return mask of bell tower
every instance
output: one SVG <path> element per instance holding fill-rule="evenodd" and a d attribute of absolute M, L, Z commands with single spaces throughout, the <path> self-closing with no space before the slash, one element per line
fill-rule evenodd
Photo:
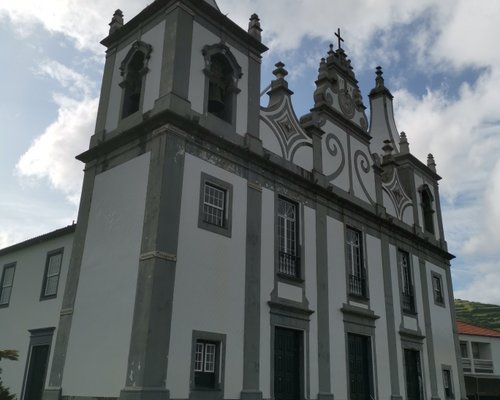
<path fill-rule="evenodd" d="M 44 399 L 58 399 L 63 396 L 118 397 L 125 399 L 169 399 L 170 390 L 167 378 L 169 368 L 175 370 L 181 367 L 169 363 L 174 290 L 178 265 L 178 249 L 181 233 L 181 201 L 186 178 L 195 164 L 187 164 L 188 152 L 197 153 L 204 146 L 209 147 L 222 138 L 243 148 L 261 149 L 259 134 L 259 96 L 261 54 L 268 49 L 260 41 L 260 22 L 256 14 L 250 18 L 248 31 L 243 30 L 220 12 L 215 0 L 156 0 L 125 24 L 122 10 L 116 10 L 110 23 L 109 35 L 101 42 L 106 48 L 106 59 L 95 131 L 91 138 L 89 150 L 76 157 L 85 164 L 85 175 L 72 256 L 58 329 L 48 387 L 44 393 Z M 214 177 L 208 187 L 224 195 L 227 202 L 232 201 L 229 185 L 222 187 Z M 210 143 L 196 148 L 204 140 Z"/>

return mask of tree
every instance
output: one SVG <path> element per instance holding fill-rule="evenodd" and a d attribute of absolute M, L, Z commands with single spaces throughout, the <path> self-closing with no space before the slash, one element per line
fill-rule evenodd
<path fill-rule="evenodd" d="M 0 376 L 0 400 L 13 400 L 15 399 L 15 395 L 10 393 L 9 388 L 8 388 L 4 386 Z M 0 350 L 0 361 L 5 358 L 5 359 L 12 360 L 18 360 L 18 352 L 15 350 Z M 2 370 L 0 368 L 0 373 L 1 375 Z"/>

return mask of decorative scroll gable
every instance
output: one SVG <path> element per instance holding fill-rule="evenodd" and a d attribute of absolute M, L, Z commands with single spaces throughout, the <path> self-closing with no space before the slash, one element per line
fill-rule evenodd
<path fill-rule="evenodd" d="M 269 128 L 264 131 L 272 133 L 279 144 L 280 151 L 279 155 L 288 161 L 294 162 L 294 156 L 301 147 L 306 147 L 312 161 L 312 141 L 302 128 L 293 110 L 289 96 L 283 96 L 280 102 L 268 108 L 261 108 L 260 120 Z M 263 131 L 263 138 L 264 146 L 267 147 L 266 142 L 271 142 L 265 138 L 266 133 Z"/>
<path fill-rule="evenodd" d="M 382 182 L 382 190 L 385 192 L 392 203 L 398 219 L 403 220 L 403 215 L 406 208 L 413 205 L 411 198 L 407 195 L 400 181 L 399 176 L 395 167 L 392 171 L 392 178 L 387 182 Z"/>

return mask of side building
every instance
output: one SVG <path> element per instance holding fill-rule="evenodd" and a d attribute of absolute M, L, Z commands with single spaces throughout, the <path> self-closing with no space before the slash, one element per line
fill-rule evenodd
<path fill-rule="evenodd" d="M 260 105 L 261 55 L 268 49 L 262 42 L 259 16 L 252 15 L 246 31 L 222 14 L 214 0 L 156 0 L 125 25 L 119 9 L 112 18 L 109 36 L 101 42 L 107 49 L 97 123 L 87 151 L 77 157 L 85 164 L 81 203 L 58 322 L 37 322 L 37 328 L 54 327 L 46 376 L 40 385 L 44 400 L 106 398 L 129 400 L 170 399 L 322 399 L 429 399 L 466 398 L 454 318 L 450 260 L 442 225 L 436 165 L 431 154 L 424 164 L 411 154 L 406 134 L 397 132 L 393 114 L 392 97 L 378 66 L 373 90 L 369 94 L 370 122 L 352 65 L 343 49 L 331 47 L 320 61 L 311 111 L 298 119 L 294 111 L 284 63 L 277 62 L 265 107 Z M 31 384 L 29 377 L 6 381 L 26 400 L 25 386 Z M 15 327 L 17 335 L 28 335 L 27 328 Z M 25 370 L 29 371 L 33 361 L 28 357 Z M 15 277 L 10 291 L 17 291 Z"/>
<path fill-rule="evenodd" d="M 465 381 L 467 398 L 470 400 L 500 400 L 500 331 L 475 325 L 457 320 L 457 325 L 460 342 L 460 350 Z"/>

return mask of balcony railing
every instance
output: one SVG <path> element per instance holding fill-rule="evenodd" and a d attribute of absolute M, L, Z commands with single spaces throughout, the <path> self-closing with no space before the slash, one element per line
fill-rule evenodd
<path fill-rule="evenodd" d="M 414 296 L 411 289 L 408 290 L 403 292 L 402 293 L 402 304 L 403 310 L 409 312 L 414 313 L 415 311 L 415 301 Z"/>
<path fill-rule="evenodd" d="M 300 258 L 294 255 L 283 252 L 279 252 L 279 266 L 278 271 L 283 274 L 294 277 L 299 277 L 299 272 Z"/>
<path fill-rule="evenodd" d="M 494 372 L 493 365 L 493 361 L 486 359 L 480 359 L 462 358 L 462 363 L 463 371 L 469 373 L 480 373 L 491 374 Z"/>
<path fill-rule="evenodd" d="M 362 276 L 350 274 L 349 277 L 349 294 L 362 297 L 366 297 L 366 279 Z"/>

